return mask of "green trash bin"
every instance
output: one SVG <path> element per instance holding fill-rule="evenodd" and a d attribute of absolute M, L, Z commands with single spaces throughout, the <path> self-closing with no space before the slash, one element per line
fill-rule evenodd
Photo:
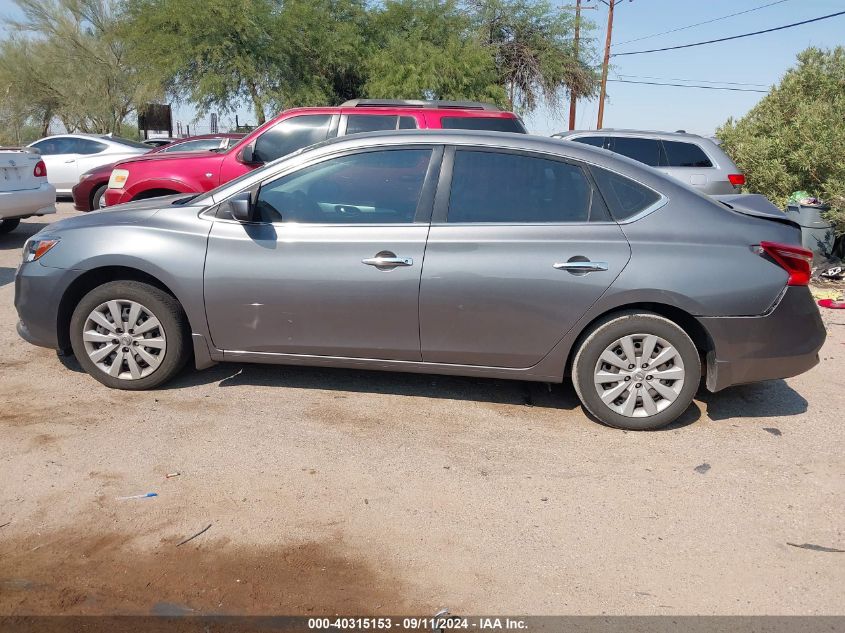
<path fill-rule="evenodd" d="M 786 215 L 801 226 L 802 243 L 803 247 L 813 252 L 813 265 L 826 261 L 832 257 L 835 239 L 835 235 L 833 225 L 822 217 L 822 213 L 830 208 L 826 205 L 790 204 L 785 211 Z"/>

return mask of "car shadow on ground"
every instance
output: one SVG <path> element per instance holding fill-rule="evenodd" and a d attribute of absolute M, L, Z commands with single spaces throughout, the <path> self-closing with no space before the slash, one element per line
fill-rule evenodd
<path fill-rule="evenodd" d="M 14 281 L 15 272 L 15 268 L 0 267 L 0 288 Z"/>
<path fill-rule="evenodd" d="M 706 415 L 715 422 L 741 418 L 754 418 L 779 417 L 797 415 L 807 411 L 809 402 L 784 381 L 780 379 L 731 387 L 716 393 L 711 393 L 702 387 L 695 398 L 706 405 Z"/>
<path fill-rule="evenodd" d="M 25 241 L 30 237 L 39 231 L 47 225 L 43 223 L 29 222 L 23 221 L 16 229 L 10 233 L 0 235 L 0 251 L 5 251 L 21 249 Z"/>

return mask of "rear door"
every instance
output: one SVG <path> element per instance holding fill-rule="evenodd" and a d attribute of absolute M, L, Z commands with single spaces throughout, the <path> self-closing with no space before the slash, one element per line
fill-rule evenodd
<path fill-rule="evenodd" d="M 518 368 L 530 367 L 540 361 L 612 283 L 629 261 L 630 248 L 619 226 L 611 220 L 602 199 L 586 170 L 579 164 L 544 155 L 493 149 L 452 148 L 446 152 L 426 253 L 420 291 L 420 334 L 423 360 L 431 362 Z"/>

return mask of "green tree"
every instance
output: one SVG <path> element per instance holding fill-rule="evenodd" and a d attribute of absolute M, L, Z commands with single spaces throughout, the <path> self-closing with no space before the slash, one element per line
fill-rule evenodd
<path fill-rule="evenodd" d="M 747 181 L 746 190 L 763 194 L 782 207 L 793 191 L 805 190 L 829 203 L 831 207 L 830 218 L 836 223 L 838 231 L 845 231 L 845 141 L 845 48 L 840 46 L 833 49 L 809 48 L 799 54 L 797 65 L 786 72 L 780 82 L 746 115 L 738 120 L 730 119 L 716 131 L 724 148 L 746 175 Z"/>

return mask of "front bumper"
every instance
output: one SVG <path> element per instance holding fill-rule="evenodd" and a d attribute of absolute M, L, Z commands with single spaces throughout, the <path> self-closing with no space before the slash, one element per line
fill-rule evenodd
<path fill-rule="evenodd" d="M 14 303 L 20 320 L 17 326 L 17 333 L 31 344 L 56 349 L 63 347 L 58 334 L 58 326 L 62 297 L 69 286 L 83 271 L 49 268 L 36 261 L 22 264 L 15 275 L 15 296 Z"/>
<path fill-rule="evenodd" d="M 826 338 L 826 332 L 818 309 L 807 287 L 788 287 L 778 304 L 766 314 L 754 317 L 699 317 L 699 321 L 710 335 L 714 348 L 708 355 L 706 388 L 714 392 L 733 385 L 796 376 L 814 367 L 819 361 L 818 353 Z"/>

